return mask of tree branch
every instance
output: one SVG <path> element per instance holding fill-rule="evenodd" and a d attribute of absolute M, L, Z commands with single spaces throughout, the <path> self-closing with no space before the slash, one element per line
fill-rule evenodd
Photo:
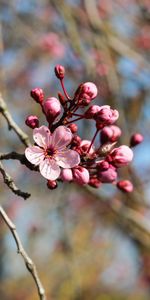
<path fill-rule="evenodd" d="M 29 138 L 28 137 L 20 128 L 13 119 L 7 108 L 7 106 L 3 98 L 2 97 L 1 93 L 0 95 L 0 113 L 3 115 L 7 122 L 8 126 L 8 127 L 9 130 L 13 129 L 14 131 L 18 136 L 22 143 L 26 146 L 30 146 Z"/>
<path fill-rule="evenodd" d="M 31 274 L 33 278 L 36 285 L 39 297 L 40 300 L 46 300 L 45 292 L 43 286 L 41 282 L 35 265 L 24 249 L 22 243 L 18 234 L 15 226 L 9 218 L 8 216 L 2 207 L 0 205 L 0 213 L 4 221 L 9 228 L 11 232 L 17 246 L 17 251 L 23 258 L 25 265 L 27 269 Z"/>
<path fill-rule="evenodd" d="M 30 197 L 30 194 L 26 192 L 21 191 L 15 184 L 12 178 L 11 177 L 5 170 L 2 163 L 0 161 L 0 171 L 3 177 L 4 181 L 4 182 L 9 188 L 13 193 L 23 198 L 24 199 L 26 199 Z"/>

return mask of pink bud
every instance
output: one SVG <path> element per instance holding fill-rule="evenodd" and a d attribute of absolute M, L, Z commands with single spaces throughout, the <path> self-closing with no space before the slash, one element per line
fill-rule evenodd
<path fill-rule="evenodd" d="M 77 135 L 75 135 L 72 140 L 71 144 L 74 146 L 79 146 L 81 142 L 81 138 Z"/>
<path fill-rule="evenodd" d="M 62 80 L 64 78 L 65 72 L 65 68 L 61 65 L 56 65 L 55 68 L 55 74 L 58 79 Z"/>
<path fill-rule="evenodd" d="M 117 148 L 114 148 L 110 153 L 106 159 L 108 158 L 108 161 L 112 163 L 115 167 L 120 167 L 128 165 L 132 160 L 133 158 L 133 152 L 128 146 L 124 145 L 121 146 Z"/>
<path fill-rule="evenodd" d="M 96 99 L 97 93 L 98 93 L 97 88 L 95 84 L 91 82 L 87 82 L 83 84 L 82 87 L 82 93 L 85 94 L 91 98 L 92 101 L 95 97 Z"/>
<path fill-rule="evenodd" d="M 91 141 L 89 140 L 82 140 L 80 144 L 81 151 L 85 152 L 86 153 L 89 148 L 91 144 Z M 93 154 L 95 151 L 94 147 L 93 145 L 90 149 L 89 154 Z"/>
<path fill-rule="evenodd" d="M 39 127 L 39 121 L 37 117 L 38 116 L 34 116 L 30 115 L 32 116 L 28 116 L 25 121 L 25 124 L 31 128 L 33 129 Z"/>
<path fill-rule="evenodd" d="M 99 171 L 98 169 L 98 179 L 103 183 L 110 183 L 114 182 L 117 178 L 117 173 L 115 168 L 114 167 L 110 165 L 111 166 L 107 169 L 103 171 Z"/>
<path fill-rule="evenodd" d="M 71 131 L 72 133 L 76 133 L 78 129 L 78 128 L 77 124 L 73 123 L 69 125 L 68 126 L 68 127 Z"/>
<path fill-rule="evenodd" d="M 70 169 L 65 168 L 67 169 L 62 169 L 60 177 L 62 181 L 64 181 L 68 182 L 73 180 L 73 177 L 72 170 Z"/>
<path fill-rule="evenodd" d="M 95 84 L 91 82 L 87 82 L 85 83 L 80 85 L 75 93 L 75 98 L 79 99 L 78 100 L 78 105 L 81 106 L 87 106 L 97 95 L 97 88 Z"/>
<path fill-rule="evenodd" d="M 61 111 L 61 107 L 60 103 L 58 99 L 54 97 L 50 97 L 52 98 L 49 98 L 44 102 L 43 107 L 45 114 L 46 112 L 47 117 L 53 120 L 59 115 Z"/>
<path fill-rule="evenodd" d="M 130 141 L 130 147 L 134 147 L 142 142 L 144 138 L 143 137 L 140 133 L 136 133 L 132 135 Z"/>
<path fill-rule="evenodd" d="M 83 167 L 79 166 L 77 167 L 72 169 L 73 173 L 73 175 L 74 181 L 81 185 L 87 184 L 89 181 L 89 173 L 87 169 Z"/>
<path fill-rule="evenodd" d="M 86 119 L 92 119 L 95 115 L 97 113 L 100 111 L 100 106 L 96 105 L 93 105 L 89 107 L 85 113 L 84 116 Z"/>
<path fill-rule="evenodd" d="M 106 105 L 103 106 L 102 105 L 100 111 L 96 114 L 94 118 L 95 118 L 96 122 L 97 129 L 102 129 L 103 126 L 104 128 L 104 126 L 113 124 L 118 118 L 119 116 L 119 112 L 116 110 L 111 109 L 110 106 Z"/>
<path fill-rule="evenodd" d="M 34 88 L 36 89 L 32 89 L 30 93 L 32 98 L 36 101 L 36 102 L 41 104 L 43 102 L 44 98 L 44 93 L 42 89 L 40 88 Z"/>
<path fill-rule="evenodd" d="M 47 187 L 51 190 L 58 188 L 57 187 L 57 182 L 55 180 L 51 181 L 52 180 L 47 180 Z"/>
<path fill-rule="evenodd" d="M 106 126 L 102 129 L 100 137 L 100 140 L 102 144 L 109 142 L 113 142 L 112 143 L 118 140 L 118 139 L 121 135 L 121 130 L 118 126 L 114 125 L 110 125 L 112 126 Z"/>
<path fill-rule="evenodd" d="M 88 183 L 88 185 L 89 185 L 95 188 L 99 188 L 100 187 L 102 183 L 99 179 L 95 177 L 96 178 L 93 177 L 92 179 L 91 177 Z"/>
<path fill-rule="evenodd" d="M 104 160 L 97 162 L 97 166 L 96 164 L 98 170 L 100 171 L 104 171 L 108 169 L 110 165 L 106 160 Z"/>
<path fill-rule="evenodd" d="M 122 191 L 128 193 L 132 192 L 133 190 L 133 184 L 128 180 L 122 180 L 117 183 L 117 187 Z"/>

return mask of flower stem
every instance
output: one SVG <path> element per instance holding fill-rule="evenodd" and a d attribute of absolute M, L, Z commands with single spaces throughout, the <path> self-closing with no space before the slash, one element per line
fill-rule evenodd
<path fill-rule="evenodd" d="M 72 100 L 71 99 L 68 94 L 64 85 L 64 82 L 62 78 L 60 81 L 63 91 L 65 95 L 68 100 Z"/>
<path fill-rule="evenodd" d="M 97 129 L 92 140 L 90 145 L 87 151 L 88 154 L 94 142 L 97 135 L 99 131 L 99 129 Z"/>

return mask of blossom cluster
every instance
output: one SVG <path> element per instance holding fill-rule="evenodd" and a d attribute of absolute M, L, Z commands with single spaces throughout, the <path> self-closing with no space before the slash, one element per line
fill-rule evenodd
<path fill-rule="evenodd" d="M 131 136 L 130 147 L 123 145 L 115 147 L 121 135 L 121 129 L 115 123 L 119 116 L 119 112 L 108 105 L 99 106 L 91 104 L 96 97 L 98 92 L 95 84 L 91 82 L 83 83 L 79 85 L 72 98 L 68 94 L 65 88 L 64 84 L 65 68 L 58 64 L 55 68 L 55 75 L 60 81 L 62 88 L 64 94 L 58 92 L 58 98 L 52 97 L 45 99 L 44 93 L 41 88 L 36 88 L 31 91 L 31 97 L 40 105 L 47 122 L 47 126 L 44 125 L 39 127 L 39 120 L 37 116 L 28 116 L 26 120 L 26 125 L 33 129 L 33 137 L 35 144 L 25 149 L 25 155 L 28 161 L 39 167 L 40 174 L 47 179 L 47 186 L 51 189 L 56 188 L 59 181 L 68 182 L 75 182 L 81 185 L 88 185 L 96 188 L 100 187 L 103 183 L 110 183 L 115 184 L 121 190 L 125 192 L 132 192 L 133 186 L 129 180 L 122 180 L 118 181 L 118 169 L 127 165 L 133 160 L 133 152 L 131 148 L 142 142 L 143 138 L 139 133 Z M 95 121 L 95 133 L 92 140 L 84 140 L 79 136 L 77 122 L 84 119 Z M 99 145 L 95 147 L 95 139 L 99 134 Z M 77 113 L 78 109 L 84 113 Z"/>

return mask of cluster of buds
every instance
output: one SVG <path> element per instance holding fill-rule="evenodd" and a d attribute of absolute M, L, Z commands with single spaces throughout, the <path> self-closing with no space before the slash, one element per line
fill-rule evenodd
<path fill-rule="evenodd" d="M 123 145 L 115 147 L 121 135 L 121 130 L 118 126 L 113 124 L 118 120 L 119 112 L 108 105 L 99 106 L 90 104 L 97 97 L 97 88 L 94 83 L 88 82 L 80 84 L 72 97 L 69 96 L 65 88 L 64 84 L 65 68 L 59 64 L 55 68 L 55 75 L 60 81 L 64 95 L 59 92 L 58 99 L 54 97 L 45 98 L 42 88 L 36 88 L 31 91 L 31 97 L 39 104 L 47 122 L 47 126 L 44 125 L 39 127 L 39 120 L 37 116 L 28 116 L 25 122 L 27 126 L 33 129 L 33 138 L 35 142 L 34 146 L 26 147 L 25 154 L 26 158 L 33 164 L 39 167 L 40 174 L 47 179 L 47 185 L 49 189 L 55 189 L 60 181 L 67 182 L 75 182 L 81 185 L 88 185 L 96 188 L 100 187 L 103 183 L 111 183 L 116 185 L 122 192 L 132 192 L 133 186 L 129 180 L 122 180 L 118 181 L 118 169 L 127 165 L 133 160 L 133 152 L 131 148 L 142 142 L 143 138 L 141 134 L 134 134 L 131 138 L 130 147 Z M 84 119 L 90 120 L 95 122 L 95 133 L 91 141 L 82 139 L 78 134 L 78 127 L 76 122 Z M 95 139 L 99 135 L 99 144 L 97 148 L 95 145 Z M 77 113 L 77 109 L 83 110 L 82 114 Z"/>

